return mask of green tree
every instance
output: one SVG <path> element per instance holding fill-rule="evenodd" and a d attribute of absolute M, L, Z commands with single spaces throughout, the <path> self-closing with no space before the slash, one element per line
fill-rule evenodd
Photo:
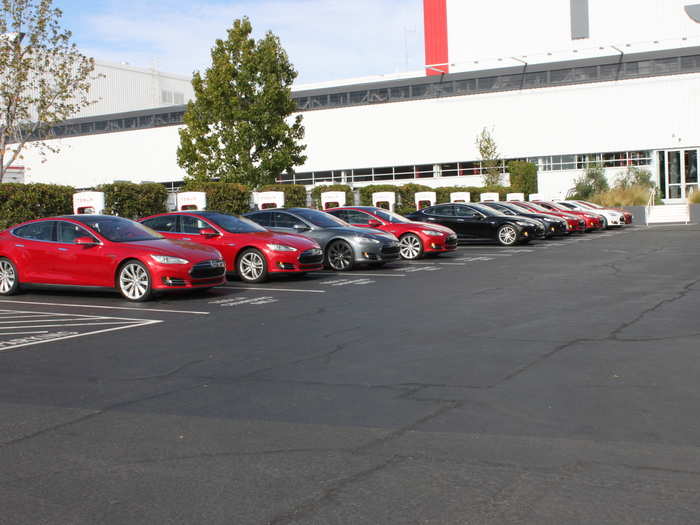
<path fill-rule="evenodd" d="M 608 191 L 609 187 L 603 166 L 596 163 L 588 166 L 582 176 L 575 181 L 575 185 L 573 189 L 570 193 L 570 198 L 577 199 L 586 200 L 590 199 L 593 195 L 602 193 Z"/>
<path fill-rule="evenodd" d="M 251 37 L 252 27 L 249 18 L 236 19 L 225 40 L 217 39 L 211 53 L 212 64 L 203 75 L 195 71 L 192 82 L 196 99 L 188 104 L 184 117 L 185 126 L 180 132 L 180 145 L 177 152 L 178 163 L 194 180 L 205 181 L 216 180 L 246 184 L 254 188 L 272 183 L 283 173 L 293 173 L 293 167 L 305 163 L 304 146 L 298 142 L 305 136 L 301 116 L 297 115 L 291 124 L 287 120 L 297 108 L 291 94 L 291 86 L 297 75 L 277 36 L 270 32 L 257 41 Z"/>
<path fill-rule="evenodd" d="M 538 181 L 537 177 L 538 169 L 537 165 L 533 163 L 524 161 L 512 161 L 508 163 L 508 171 L 510 175 L 511 187 L 511 192 L 522 193 L 527 195 L 537 193 Z"/>
<path fill-rule="evenodd" d="M 496 186 L 501 184 L 501 167 L 502 163 L 496 142 L 492 132 L 488 128 L 483 128 L 481 132 L 476 138 L 476 145 L 482 160 L 482 165 L 486 173 L 483 176 L 483 182 L 485 186 Z"/>
<path fill-rule="evenodd" d="M 53 126 L 76 114 L 83 108 L 93 103 L 88 97 L 91 77 L 94 70 L 94 61 L 80 53 L 75 44 L 71 43 L 71 32 L 63 29 L 60 24 L 62 11 L 52 6 L 52 0 L 0 0 L 2 7 L 0 11 L 0 183 L 9 167 L 22 158 L 22 151 L 29 146 L 37 148 L 41 155 L 58 151 L 56 144 L 50 144 L 43 139 L 50 138 L 50 131 Z"/>

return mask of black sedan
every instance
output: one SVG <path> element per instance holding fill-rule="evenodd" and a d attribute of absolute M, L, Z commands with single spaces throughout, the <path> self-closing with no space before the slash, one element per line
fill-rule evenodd
<path fill-rule="evenodd" d="M 557 236 L 563 236 L 569 233 L 567 221 L 556 217 L 543 214 L 534 213 L 528 210 L 521 208 L 514 204 L 507 202 L 487 202 L 482 204 L 506 215 L 524 217 L 537 220 L 541 222 L 545 229 L 544 238 L 548 239 Z"/>
<path fill-rule="evenodd" d="M 510 246 L 520 243 L 525 243 L 544 234 L 544 228 L 540 222 L 529 218 L 509 216 L 481 204 L 441 204 L 417 211 L 407 216 L 410 220 L 441 224 L 448 227 L 457 233 L 458 239 L 463 241 L 473 239 L 492 239 L 505 246 Z"/>

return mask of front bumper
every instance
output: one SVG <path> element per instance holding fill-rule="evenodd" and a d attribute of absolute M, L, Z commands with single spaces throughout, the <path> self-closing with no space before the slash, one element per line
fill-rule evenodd
<path fill-rule="evenodd" d="M 374 243 L 370 244 L 361 244 L 356 250 L 356 262 L 389 262 L 399 259 L 400 255 L 400 248 L 398 242 L 391 241 L 384 243 L 378 245 Z"/>
<path fill-rule="evenodd" d="M 149 268 L 152 274 L 152 287 L 154 290 L 207 288 L 224 284 L 226 281 L 225 277 L 226 271 L 224 260 L 218 259 L 213 259 L 198 262 L 194 264 L 180 265 L 149 264 Z"/>
<path fill-rule="evenodd" d="M 272 273 L 296 273 L 320 270 L 323 268 L 323 251 L 319 248 L 314 248 L 300 252 L 269 252 L 269 258 L 268 271 Z"/>
<path fill-rule="evenodd" d="M 440 237 L 427 237 L 423 239 L 424 248 L 424 252 L 431 253 L 440 253 L 454 251 L 457 249 L 458 241 L 456 234 L 451 234 Z"/>

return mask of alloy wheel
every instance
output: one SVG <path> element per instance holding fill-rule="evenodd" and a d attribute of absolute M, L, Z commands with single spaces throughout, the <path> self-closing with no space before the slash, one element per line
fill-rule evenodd
<path fill-rule="evenodd" d="M 16 273 L 14 267 L 10 261 L 6 260 L 0 260 L 0 294 L 10 294 L 14 289 L 17 278 Z"/>
<path fill-rule="evenodd" d="M 498 238 L 499 242 L 503 245 L 509 246 L 515 244 L 517 237 L 517 233 L 514 227 L 510 225 L 505 225 L 500 228 L 498 232 Z"/>
<path fill-rule="evenodd" d="M 351 247 L 343 242 L 335 242 L 330 247 L 328 251 L 328 264 L 332 269 L 337 271 L 348 270 L 352 266 L 353 260 L 353 255 Z"/>
<path fill-rule="evenodd" d="M 119 279 L 120 288 L 124 296 L 130 300 L 137 301 L 145 299 L 150 294 L 150 277 L 146 269 L 140 263 L 127 263 L 120 272 Z"/>
<path fill-rule="evenodd" d="M 399 242 L 400 254 L 402 258 L 409 260 L 417 259 L 420 255 L 422 251 L 422 245 L 420 239 L 416 236 L 412 234 L 409 234 L 402 237 Z"/>
<path fill-rule="evenodd" d="M 265 263 L 260 253 L 256 251 L 248 251 L 241 256 L 239 263 L 239 273 L 242 278 L 247 281 L 258 281 L 263 275 L 265 271 Z"/>

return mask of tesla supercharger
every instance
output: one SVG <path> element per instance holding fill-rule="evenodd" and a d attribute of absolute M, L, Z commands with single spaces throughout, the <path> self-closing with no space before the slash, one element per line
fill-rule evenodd
<path fill-rule="evenodd" d="M 256 208 L 260 210 L 265 209 L 280 208 L 284 207 L 285 199 L 284 192 L 271 191 L 267 192 L 253 192 L 253 202 Z"/>
<path fill-rule="evenodd" d="M 373 206 L 378 207 L 386 208 L 393 212 L 395 208 L 396 200 L 396 194 L 393 192 L 376 192 L 372 194 L 372 200 Z"/>
<path fill-rule="evenodd" d="M 87 192 L 78 192 L 73 195 L 73 210 L 74 214 L 103 214 L 105 207 L 105 197 L 103 192 L 85 191 Z"/>
<path fill-rule="evenodd" d="M 498 193 L 482 193 L 480 197 L 480 202 L 498 202 L 500 197 Z"/>
<path fill-rule="evenodd" d="M 508 201 L 525 201 L 525 197 L 524 193 L 508 193 L 506 199 Z"/>
<path fill-rule="evenodd" d="M 206 193 L 202 192 L 182 192 L 177 194 L 177 211 L 201 211 L 206 210 Z"/>
<path fill-rule="evenodd" d="M 436 201 L 436 192 L 432 191 L 427 191 L 423 192 L 416 192 L 414 196 L 415 200 L 416 208 L 418 210 L 435 205 Z"/>
<path fill-rule="evenodd" d="M 531 201 L 544 200 L 542 194 L 530 194 L 529 197 L 529 201 Z"/>
<path fill-rule="evenodd" d="M 470 192 L 451 192 L 450 195 L 450 203 L 470 203 Z"/>
<path fill-rule="evenodd" d="M 346 206 L 346 193 L 342 191 L 331 191 L 321 193 L 321 199 L 322 209 L 328 209 L 334 207 L 342 207 Z"/>

